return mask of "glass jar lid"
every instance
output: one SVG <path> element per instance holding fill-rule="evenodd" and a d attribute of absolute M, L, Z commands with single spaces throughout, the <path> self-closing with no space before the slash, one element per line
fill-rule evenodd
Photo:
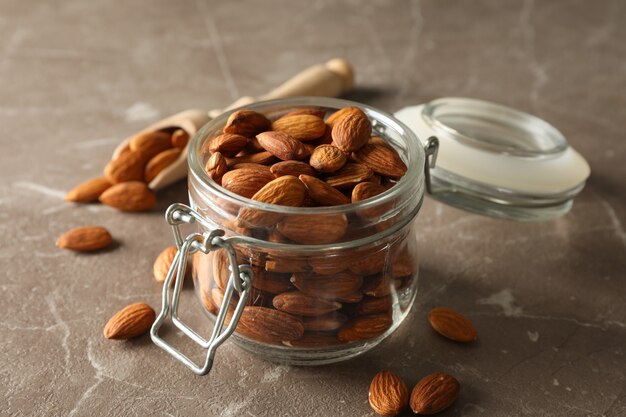
<path fill-rule="evenodd" d="M 554 218 L 566 213 L 571 207 L 573 198 L 582 190 L 590 172 L 589 165 L 581 155 L 569 146 L 564 136 L 550 124 L 534 116 L 511 108 L 480 100 L 465 98 L 441 98 L 426 104 L 404 108 L 395 113 L 396 117 L 410 127 L 424 144 L 434 135 L 440 140 L 435 169 L 431 169 L 431 196 L 448 204 L 467 210 L 496 217 L 519 220 L 540 220 Z"/>

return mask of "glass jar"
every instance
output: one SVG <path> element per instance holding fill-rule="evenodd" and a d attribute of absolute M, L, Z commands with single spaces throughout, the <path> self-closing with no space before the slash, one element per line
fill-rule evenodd
<path fill-rule="evenodd" d="M 241 347 L 268 360 L 292 364 L 326 364 L 351 358 L 374 347 L 395 330 L 407 315 L 416 296 L 418 269 L 417 251 L 413 222 L 422 204 L 424 193 L 423 173 L 425 158 L 424 150 L 413 133 L 393 117 L 371 107 L 343 100 L 313 97 L 276 100 L 245 106 L 274 120 L 291 111 L 306 107 L 318 107 L 330 113 L 347 106 L 357 106 L 365 112 L 372 122 L 374 136 L 382 137 L 394 147 L 407 166 L 407 173 L 384 193 L 358 203 L 326 207 L 288 207 L 261 203 L 230 192 L 211 179 L 204 168 L 210 154 L 205 143 L 221 133 L 230 113 L 219 116 L 203 127 L 192 140 L 189 156 L 189 191 L 191 207 L 199 216 L 199 233 L 208 233 L 217 229 L 224 230 L 226 239 L 232 238 L 237 264 L 250 266 L 253 276 L 249 295 L 232 339 Z M 227 249 L 219 248 L 204 253 L 198 251 L 191 256 L 191 271 L 197 295 L 209 317 L 214 321 L 222 304 L 232 274 Z M 224 319 L 227 325 L 233 315 L 238 297 L 235 293 Z M 301 233 L 315 227 L 315 233 Z"/>

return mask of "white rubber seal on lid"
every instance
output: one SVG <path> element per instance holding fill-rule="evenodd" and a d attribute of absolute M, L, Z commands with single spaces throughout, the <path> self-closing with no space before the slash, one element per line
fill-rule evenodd
<path fill-rule="evenodd" d="M 561 133 L 547 122 L 528 114 L 503 106 L 479 100 L 463 98 L 444 98 L 422 105 L 407 107 L 396 112 L 395 116 L 413 130 L 422 142 L 435 135 L 440 142 L 436 168 L 431 174 L 436 178 L 438 172 L 446 171 L 462 179 L 466 183 L 476 183 L 483 187 L 492 187 L 496 190 L 532 197 L 559 197 L 577 188 L 581 189 L 590 173 L 589 165 L 581 155 L 569 146 Z"/>

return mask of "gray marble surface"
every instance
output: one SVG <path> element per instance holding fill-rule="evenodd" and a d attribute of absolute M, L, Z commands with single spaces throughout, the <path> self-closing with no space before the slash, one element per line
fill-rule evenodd
<path fill-rule="evenodd" d="M 366 401 L 370 378 L 383 367 L 396 371 L 411 384 L 436 369 L 455 375 L 463 384 L 459 400 L 444 416 L 625 416 L 626 412 L 626 146 L 626 4 L 621 1 L 343 1 L 135 1 L 123 2 L 70 0 L 42 2 L 0 0 L 0 258 L 1 262 L 0 416 L 295 416 L 374 416 Z M 153 121 L 186 108 L 216 108 L 244 94 L 262 94 L 303 68 L 336 56 L 347 56 L 356 67 L 358 88 L 348 97 L 390 111 L 444 96 L 466 96 L 496 101 L 536 114 L 558 127 L 591 164 L 592 176 L 569 215 L 551 222 L 522 224 L 479 217 L 427 200 L 418 218 L 421 265 L 420 291 L 416 306 L 399 331 L 372 352 L 346 363 L 315 368 L 288 367 L 262 361 L 226 342 L 209 377 L 196 377 L 145 338 L 123 343 L 104 340 L 101 329 L 114 311 L 138 299 L 160 307 L 160 289 L 151 276 L 152 260 L 172 239 L 161 215 L 170 202 L 187 200 L 184 183 L 160 193 L 158 210 L 142 215 L 122 214 L 103 206 L 71 206 L 61 200 L 65 192 L 82 179 L 97 175 L 117 142 Z M 458 346 L 440 338 L 426 325 L 426 311 L 441 304 L 466 312 L 479 329 L 480 341 L 472 346 Z M 54 248 L 55 238 L 67 229 L 84 224 L 102 224 L 117 238 L 114 249 L 95 255 L 79 255 Z M 189 304 L 188 319 L 199 326 L 205 323 L 199 310 Z"/>

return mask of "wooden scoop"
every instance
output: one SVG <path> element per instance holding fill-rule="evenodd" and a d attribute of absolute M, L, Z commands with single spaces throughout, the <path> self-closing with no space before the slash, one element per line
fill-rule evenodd
<path fill-rule="evenodd" d="M 183 111 L 159 121 L 149 126 L 125 140 L 114 150 L 112 159 L 116 159 L 128 146 L 129 142 L 134 136 L 150 132 L 167 129 L 169 130 L 182 129 L 191 137 L 205 124 L 213 118 L 228 110 L 258 101 L 298 96 L 323 96 L 334 97 L 342 95 L 352 88 L 354 81 L 354 75 L 350 64 L 345 59 L 335 58 L 323 64 L 315 65 L 299 73 L 275 89 L 260 97 L 242 97 L 224 109 L 215 109 L 208 112 L 196 109 Z M 187 152 L 189 144 L 188 143 L 179 158 L 164 169 L 148 184 L 151 189 L 156 190 L 161 189 L 187 176 Z"/>

